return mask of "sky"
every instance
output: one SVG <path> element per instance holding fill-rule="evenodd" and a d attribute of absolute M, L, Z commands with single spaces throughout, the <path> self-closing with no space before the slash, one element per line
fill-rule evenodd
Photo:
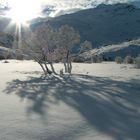
<path fill-rule="evenodd" d="M 71 10 L 75 10 L 75 11 L 79 9 L 83 9 L 95 7 L 100 4 L 103 3 L 109 4 L 118 3 L 118 2 L 121 3 L 133 2 L 135 1 L 140 2 L 140 0 L 27 0 L 29 1 L 24 0 L 24 3 L 26 2 L 26 4 L 23 5 L 25 6 L 30 4 L 30 6 L 31 8 L 33 4 L 34 5 L 35 2 L 39 5 L 41 9 L 47 6 L 47 7 L 52 10 L 51 11 L 49 14 L 52 16 L 59 15 L 59 13 L 63 14 L 63 12 Z M 16 0 L 0 0 L 0 3 L 5 3 L 3 4 L 7 5 L 5 4 L 12 5 L 16 3 L 22 3 L 22 1 Z"/>
<path fill-rule="evenodd" d="M 40 0 L 44 6 L 45 5 L 47 4 L 55 7 L 52 8 L 54 8 L 54 12 L 51 15 L 53 16 L 58 15 L 60 14 L 58 13 L 63 14 L 64 11 L 64 14 L 66 10 L 67 11 L 74 9 L 73 10 L 75 9 L 75 11 L 79 9 L 83 9 L 95 7 L 100 4 L 102 3 L 111 4 L 118 3 L 122 3 L 137 2 L 135 1 L 140 2 L 140 0 Z"/>
<path fill-rule="evenodd" d="M 140 0 L 28 0 L 27 5 L 28 3 L 28 2 L 32 1 L 33 3 L 36 2 L 36 1 L 42 5 L 46 4 L 51 5 L 57 6 L 59 8 L 76 8 L 87 7 L 91 5 L 97 5 L 101 3 L 108 3 L 110 4 L 120 2 L 127 2 L 140 1 Z M 0 0 L 0 3 L 6 3 L 4 4 L 8 3 L 19 2 L 19 1 L 22 2 L 19 0 Z M 27 0 L 23 0 L 25 1 Z"/>

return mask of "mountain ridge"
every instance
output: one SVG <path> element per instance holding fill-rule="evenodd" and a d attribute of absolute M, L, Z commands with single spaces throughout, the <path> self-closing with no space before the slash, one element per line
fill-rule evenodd
<path fill-rule="evenodd" d="M 140 37 L 140 9 L 132 5 L 128 4 L 122 4 L 108 5 L 102 4 L 93 9 L 88 9 L 84 10 L 71 14 L 64 15 L 54 18 L 53 18 L 48 21 L 46 21 L 46 25 L 48 23 L 52 25 L 53 27 L 57 28 L 61 26 L 62 25 L 67 24 L 75 28 L 75 30 L 79 31 L 79 32 L 81 36 L 81 40 L 87 40 L 92 41 L 93 45 L 97 47 L 104 45 L 108 45 L 124 41 L 125 40 L 136 39 L 134 38 Z"/>
<path fill-rule="evenodd" d="M 99 48 L 103 46 L 105 47 L 106 46 L 114 44 L 118 44 L 124 42 L 133 40 L 138 39 L 140 38 L 140 9 L 133 5 L 127 4 L 117 3 L 119 4 L 109 5 L 102 4 L 94 8 L 79 11 L 75 13 L 63 15 L 58 17 L 52 18 L 37 18 L 37 20 L 32 20 L 30 27 L 31 29 L 38 28 L 38 26 L 42 26 L 42 24 L 49 24 L 56 28 L 66 24 L 73 27 L 74 29 L 80 33 L 81 37 L 81 42 L 85 41 L 86 40 L 91 41 L 93 45 L 93 48 Z M 0 31 L 2 32 L 4 28 L 3 28 L 6 24 L 1 22 L 0 27 Z M 11 29 L 10 28 L 10 32 L 15 30 Z M 78 45 L 76 49 L 78 49 Z M 2 45 L 3 43 L 0 42 Z"/>

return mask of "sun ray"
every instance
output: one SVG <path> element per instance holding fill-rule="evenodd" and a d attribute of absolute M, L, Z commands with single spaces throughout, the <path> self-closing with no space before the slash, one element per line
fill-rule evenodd
<path fill-rule="evenodd" d="M 9 4 L 11 8 L 11 10 L 9 10 L 8 15 L 13 21 L 14 22 L 20 24 L 24 24 L 29 20 L 33 19 L 33 18 L 37 17 L 40 11 L 41 6 L 40 5 L 39 1 L 37 1 L 31 0 L 27 2 L 28 1 L 11 0 L 13 1 L 9 1 Z"/>
<path fill-rule="evenodd" d="M 8 3 L 8 7 L 9 5 L 10 9 L 7 13 L 6 17 L 10 18 L 11 19 L 11 23 L 9 23 L 8 27 L 7 25 L 7 29 L 11 27 L 12 26 L 13 26 L 14 32 L 14 38 L 13 49 L 19 49 L 22 45 L 22 32 L 23 28 L 27 28 L 27 25 L 28 21 L 29 21 L 34 18 L 38 17 L 41 10 L 41 4 L 39 0 L 30 0 L 27 2 L 28 1 L 13 0 L 9 0 L 7 1 Z"/>

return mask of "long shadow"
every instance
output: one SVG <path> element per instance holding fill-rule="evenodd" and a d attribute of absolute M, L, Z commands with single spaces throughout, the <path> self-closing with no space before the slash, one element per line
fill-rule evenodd
<path fill-rule="evenodd" d="M 82 75 L 72 75 L 71 77 L 67 78 L 54 77 L 48 78 L 42 78 L 44 77 L 36 78 L 30 76 L 28 80 L 22 81 L 17 79 L 12 81 L 8 83 L 7 87 L 4 92 L 8 94 L 14 93 L 22 99 L 27 98 L 33 102 L 32 107 L 28 108 L 28 112 L 30 113 L 33 111 L 43 116 L 46 112 L 46 107 L 50 107 L 47 103 L 57 104 L 60 100 L 64 102 L 69 106 L 73 107 L 77 111 L 94 127 L 99 131 L 100 131 L 111 136 L 117 140 L 126 140 L 124 139 L 140 140 L 140 84 L 140 80 L 133 79 L 127 82 L 117 81 L 106 78 L 97 77 Z M 50 96 L 54 98 L 51 100 Z"/>

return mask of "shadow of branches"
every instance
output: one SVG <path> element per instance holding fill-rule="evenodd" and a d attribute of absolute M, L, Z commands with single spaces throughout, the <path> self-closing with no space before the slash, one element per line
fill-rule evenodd
<path fill-rule="evenodd" d="M 133 79 L 127 82 L 119 81 L 112 80 L 107 78 L 96 77 L 84 75 L 72 75 L 71 77 L 67 78 L 54 77 L 48 78 L 42 78 L 44 77 L 39 78 L 29 77 L 28 80 L 22 81 L 17 79 L 9 82 L 5 91 L 8 94 L 14 93 L 22 99 L 26 99 L 33 101 L 32 107 L 28 108 L 28 112 L 30 113 L 33 111 L 39 113 L 40 115 L 44 115 L 47 107 L 49 107 L 48 103 L 56 104 L 60 101 L 64 102 L 69 106 L 73 107 L 77 111 L 93 126 L 99 131 L 103 132 L 113 137 L 117 140 L 131 139 L 136 140 L 140 140 L 140 102 L 140 80 Z"/>

